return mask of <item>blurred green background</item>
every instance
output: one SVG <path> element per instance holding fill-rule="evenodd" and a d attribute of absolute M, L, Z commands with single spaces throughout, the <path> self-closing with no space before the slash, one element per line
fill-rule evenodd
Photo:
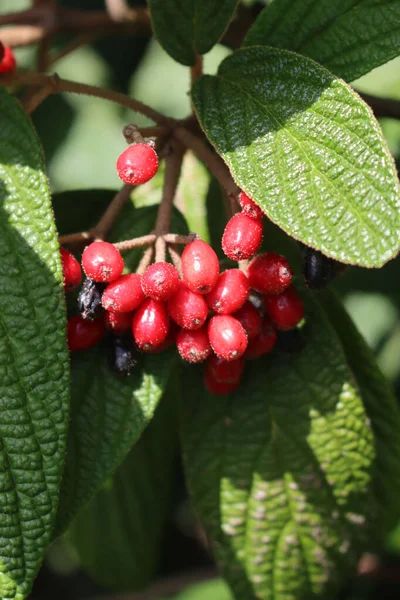
<path fill-rule="evenodd" d="M 115 161 L 125 144 L 121 129 L 128 123 L 147 125 L 146 119 L 109 102 L 81 96 L 64 94 L 51 97 L 33 113 L 33 120 L 43 144 L 51 186 L 54 192 L 99 188 L 118 189 L 119 181 L 115 169 Z M 128 93 L 170 116 L 186 117 L 190 110 L 188 69 L 176 63 L 165 53 L 154 39 L 110 36 L 83 47 L 57 63 L 55 70 L 62 77 L 119 90 Z M 396 259 L 379 271 L 351 268 L 335 284 L 355 322 L 376 354 L 377 360 L 400 400 L 400 259 Z M 50 551 L 47 563 L 39 577 L 32 596 L 38 600 L 53 597 L 56 589 L 57 598 L 95 598 L 107 593 L 88 579 L 79 567 L 79 560 L 59 540 Z M 177 485 L 178 492 L 166 539 L 175 557 L 164 558 L 160 567 L 160 575 L 170 575 L 185 568 L 210 565 L 211 561 L 207 551 L 195 535 L 197 525 L 188 507 L 183 483 L 180 479 Z M 178 206 L 188 219 L 189 227 L 207 239 L 206 203 L 210 179 L 206 170 L 190 153 L 185 159 L 183 180 L 178 190 Z M 400 572 L 400 524 L 387 541 L 387 553 L 381 559 L 388 576 L 381 581 L 359 580 L 344 593 L 343 598 L 400 598 L 400 578 L 392 575 Z M 357 90 L 400 100 L 400 57 L 353 83 Z M 176 600 L 230 600 L 228 588 L 219 580 L 193 586 L 176 596 Z M 400 165 L 400 121 L 382 119 L 381 125 L 396 162 Z M 135 192 L 135 202 L 139 205 L 159 202 L 161 192 L 161 175 Z M 231 51 L 219 44 L 205 58 L 205 71 L 213 74 L 221 60 Z M 21 68 L 35 68 L 36 49 L 24 48 L 15 51 Z M 89 9 L 105 9 L 102 0 L 64 0 L 59 3 L 72 8 Z M 30 6 L 29 0 L 1 0 L 1 14 Z M 246 0 L 245 5 L 257 5 L 253 0 Z M 60 46 L 69 40 L 56 40 Z"/>

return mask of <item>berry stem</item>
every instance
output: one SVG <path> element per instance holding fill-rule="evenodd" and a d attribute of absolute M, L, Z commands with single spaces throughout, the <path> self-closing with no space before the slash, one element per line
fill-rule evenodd
<path fill-rule="evenodd" d="M 156 241 L 157 238 L 155 234 L 150 234 L 120 242 L 114 243 L 114 246 L 121 252 L 144 246 L 153 245 Z"/>
<path fill-rule="evenodd" d="M 145 140 L 138 128 L 135 124 L 132 124 L 125 126 L 123 130 L 123 134 L 127 143 L 130 144 L 135 143 L 139 143 L 144 144 Z"/>
<path fill-rule="evenodd" d="M 163 192 L 161 202 L 158 211 L 157 219 L 155 225 L 155 232 L 157 236 L 163 236 L 169 232 L 171 213 L 176 191 L 179 182 L 184 152 L 184 150 L 179 143 L 172 141 L 170 151 L 165 159 L 165 171 L 163 187 Z"/>
<path fill-rule="evenodd" d="M 179 252 L 174 244 L 168 243 L 167 246 L 168 252 L 171 258 L 173 264 L 179 273 L 180 277 L 182 277 L 181 261 L 181 257 Z"/>
<path fill-rule="evenodd" d="M 155 245 L 155 262 L 165 262 L 166 256 L 166 243 L 163 237 L 159 236 L 156 240 Z"/>
<path fill-rule="evenodd" d="M 60 245 L 77 243 L 82 242 L 80 243 L 85 242 L 90 240 L 93 239 L 92 235 L 90 231 L 81 231 L 83 232 L 78 232 L 59 236 L 59 243 Z"/>
<path fill-rule="evenodd" d="M 143 274 L 147 268 L 152 262 L 154 254 L 154 244 L 152 244 L 152 245 L 148 247 L 144 253 L 140 262 L 136 270 L 136 273 L 141 274 Z"/>
<path fill-rule="evenodd" d="M 166 243 L 171 244 L 179 244 L 186 245 L 199 238 L 198 234 L 194 233 L 190 233 L 189 235 L 185 235 L 170 233 L 163 235 L 163 237 Z"/>
<path fill-rule="evenodd" d="M 129 199 L 133 186 L 125 184 L 121 189 L 114 197 L 98 223 L 93 230 L 93 237 L 98 240 L 103 240 L 123 207 Z"/>

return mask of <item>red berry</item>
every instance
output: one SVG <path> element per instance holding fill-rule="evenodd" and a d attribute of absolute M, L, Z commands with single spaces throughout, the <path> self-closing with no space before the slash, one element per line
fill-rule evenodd
<path fill-rule="evenodd" d="M 184 281 L 180 281 L 177 292 L 167 301 L 168 311 L 172 319 L 182 328 L 190 330 L 195 330 L 200 328 L 206 321 L 208 314 L 208 307 L 206 301 L 202 295 L 193 292 L 189 289 Z"/>
<path fill-rule="evenodd" d="M 263 218 L 264 214 L 261 208 L 242 190 L 239 196 L 239 202 L 243 212 L 249 217 L 255 219 L 260 220 Z"/>
<path fill-rule="evenodd" d="M 106 311 L 104 314 L 104 318 L 105 324 L 107 329 L 117 334 L 125 333 L 130 332 L 132 328 L 133 312 L 118 313 Z"/>
<path fill-rule="evenodd" d="M 164 341 L 160 344 L 151 350 L 152 353 L 160 353 L 166 350 L 173 345 L 175 345 L 178 332 L 180 330 L 177 324 L 173 320 L 169 320 L 169 327 L 167 335 Z"/>
<path fill-rule="evenodd" d="M 100 282 L 110 282 L 116 280 L 122 273 L 124 266 L 124 262 L 120 253 L 113 244 L 106 242 L 94 242 L 85 248 L 82 257 L 82 265 L 85 272 L 90 279 Z"/>
<path fill-rule="evenodd" d="M 208 337 L 207 328 L 208 327 L 204 326 L 198 330 L 192 331 L 181 329 L 179 332 L 176 339 L 176 343 L 179 354 L 186 362 L 195 363 L 203 362 L 212 352 Z"/>
<path fill-rule="evenodd" d="M 247 349 L 244 355 L 245 359 L 256 359 L 270 352 L 276 344 L 277 338 L 277 334 L 271 322 L 266 317 L 262 321 L 261 330 L 259 334 L 249 342 Z"/>
<path fill-rule="evenodd" d="M 82 273 L 81 268 L 79 263 L 73 255 L 68 250 L 64 248 L 60 248 L 61 261 L 62 265 L 64 281 L 64 289 L 67 291 L 73 290 L 75 288 L 81 283 L 82 277 Z"/>
<path fill-rule="evenodd" d="M 186 246 L 182 254 L 181 261 L 183 277 L 191 291 L 201 294 L 205 294 L 211 291 L 217 281 L 219 273 L 219 262 L 216 254 L 209 244 L 201 240 L 195 240 Z"/>
<path fill-rule="evenodd" d="M 252 340 L 254 338 L 260 333 L 261 329 L 262 318 L 260 313 L 254 305 L 250 301 L 246 301 L 244 305 L 233 315 L 243 326 L 248 336 L 248 340 Z"/>
<path fill-rule="evenodd" d="M 247 270 L 247 274 L 251 288 L 259 292 L 267 294 L 279 294 L 289 287 L 293 277 L 293 273 L 290 265 L 287 259 L 280 255 L 273 253 L 264 253 L 255 257 L 251 262 Z"/>
<path fill-rule="evenodd" d="M 263 235 L 263 227 L 261 221 L 249 217 L 243 213 L 237 213 L 227 223 L 222 239 L 222 249 L 228 258 L 237 261 L 248 259 L 252 257 L 258 250 L 261 244 Z"/>
<path fill-rule="evenodd" d="M 245 366 L 245 359 L 242 357 L 237 360 L 231 361 L 226 361 L 213 354 L 207 360 L 206 367 L 217 381 L 227 383 L 234 383 L 241 379 Z"/>
<path fill-rule="evenodd" d="M 209 307 L 214 311 L 221 314 L 230 314 L 238 310 L 246 301 L 249 295 L 250 289 L 249 283 L 245 274 L 240 269 L 228 269 L 219 275 L 218 279 L 216 284 L 206 298 Z"/>
<path fill-rule="evenodd" d="M 166 339 L 169 327 L 169 321 L 167 312 L 164 303 L 148 298 L 140 306 L 135 312 L 132 323 L 132 328 L 133 336 L 138 348 L 146 352 L 150 352 L 159 345 Z"/>
<path fill-rule="evenodd" d="M 221 395 L 228 394 L 234 392 L 238 388 L 240 383 L 240 379 L 234 382 L 223 382 L 219 381 L 213 377 L 211 371 L 206 368 L 204 372 L 203 378 L 206 389 L 211 393 L 217 395 Z"/>
<path fill-rule="evenodd" d="M 176 268 L 171 264 L 167 262 L 158 262 L 149 266 L 143 274 L 141 282 L 143 291 L 145 295 L 156 300 L 166 300 L 177 291 L 179 283 L 179 274 Z"/>
<path fill-rule="evenodd" d="M 229 315 L 217 315 L 212 317 L 208 325 L 208 332 L 210 344 L 215 354 L 221 358 L 228 361 L 240 358 L 244 353 L 247 347 L 248 342 L 246 333 L 243 327 L 237 319 Z"/>
<path fill-rule="evenodd" d="M 4 53 L 2 58 L 0 62 L 0 73 L 4 74 L 8 73 L 12 73 L 16 70 L 17 64 L 12 48 L 2 44 Z"/>
<path fill-rule="evenodd" d="M 156 152 L 150 145 L 143 143 L 137 143 L 131 145 L 122 152 L 119 157 L 116 164 L 118 175 L 122 181 L 128 184 L 135 185 L 143 184 L 150 180 L 157 173 L 158 167 L 158 157 Z"/>
<path fill-rule="evenodd" d="M 67 329 L 67 341 L 70 352 L 89 349 L 100 341 L 105 332 L 105 328 L 103 320 L 99 319 L 92 321 L 84 320 L 80 315 L 76 315 L 68 320 Z"/>
<path fill-rule="evenodd" d="M 264 299 L 265 308 L 271 320 L 279 330 L 288 330 L 293 328 L 304 318 L 304 305 L 294 286 L 291 286 L 280 295 L 266 295 Z"/>
<path fill-rule="evenodd" d="M 108 285 L 104 291 L 102 297 L 102 305 L 107 311 L 121 313 L 133 311 L 135 309 L 144 301 L 145 297 L 142 290 L 141 279 L 141 275 L 134 273 L 120 276 L 120 277 Z"/>

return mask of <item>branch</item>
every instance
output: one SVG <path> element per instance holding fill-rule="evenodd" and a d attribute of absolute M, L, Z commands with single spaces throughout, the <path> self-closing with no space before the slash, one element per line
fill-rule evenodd
<path fill-rule="evenodd" d="M 392 99 L 386 98 L 382 98 L 371 95 L 358 92 L 362 99 L 370 106 L 376 117 L 381 118 L 385 117 L 389 118 L 400 119 L 400 101 Z"/>

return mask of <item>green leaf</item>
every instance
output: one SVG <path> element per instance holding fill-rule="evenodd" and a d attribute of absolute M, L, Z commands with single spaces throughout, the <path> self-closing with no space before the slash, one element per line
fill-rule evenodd
<path fill-rule="evenodd" d="M 288 49 L 310 57 L 322 64 L 336 75 L 348 81 L 352 81 L 394 58 L 400 54 L 400 0 L 394 0 L 312 0 L 276 0 L 262 11 L 245 39 L 246 46 L 265 45 Z"/>
<path fill-rule="evenodd" d="M 319 296 L 323 301 L 323 307 L 341 341 L 348 363 L 357 381 L 368 417 L 375 437 L 377 455 L 376 460 L 376 476 L 374 481 L 375 493 L 382 507 L 381 526 L 383 530 L 393 527 L 399 516 L 400 478 L 400 411 L 388 383 L 377 365 L 372 353 L 337 297 L 331 291 L 324 291 Z"/>
<path fill-rule="evenodd" d="M 208 137 L 229 167 L 235 180 L 263 209 L 270 218 L 291 236 L 341 262 L 377 268 L 398 253 L 400 236 L 400 208 L 399 185 L 395 169 L 378 124 L 367 105 L 343 82 L 309 59 L 286 51 L 263 47 L 253 47 L 238 51 L 223 61 L 216 76 L 203 76 L 193 87 L 193 102 L 201 124 Z"/>
<path fill-rule="evenodd" d="M 50 196 L 40 144 L 28 118 L 18 103 L 0 86 L 0 371 L 0 502 L 1 510 L 0 533 L 0 598 L 20 600 L 28 594 L 49 543 L 57 506 L 59 487 L 64 459 L 68 417 L 68 357 L 65 335 L 65 309 L 58 241 L 51 208 Z"/>
<path fill-rule="evenodd" d="M 234 14 L 238 0 L 221 0 L 217 3 L 213 0 L 154 0 L 149 0 L 153 30 L 160 43 L 168 54 L 178 62 L 188 66 L 196 64 L 196 53 L 205 54 L 217 43 L 222 36 Z"/>
<path fill-rule="evenodd" d="M 78 516 L 70 528 L 68 536 L 78 554 L 82 565 L 96 583 L 118 590 L 136 590 L 148 585 L 154 576 L 161 548 L 161 540 L 170 504 L 176 453 L 178 442 L 176 424 L 177 378 L 174 379 L 163 397 L 150 424 L 138 442 L 131 450 L 112 478 L 96 495 L 90 503 Z"/>
<path fill-rule="evenodd" d="M 106 359 L 106 348 L 102 344 L 90 350 L 73 355 L 71 363 L 71 421 L 66 464 L 62 485 L 57 523 L 57 533 L 63 533 L 76 515 L 88 502 L 114 472 L 151 419 L 164 390 L 177 357 L 173 351 L 144 356 L 136 371 L 130 377 L 120 377 L 112 372 Z M 149 233 L 154 227 L 157 211 L 155 206 L 135 209 L 132 202 L 125 207 L 110 233 L 109 240 L 113 242 L 128 239 Z M 124 253 L 126 271 L 134 271 L 141 257 L 143 249 L 135 249 Z M 179 233 L 188 233 L 183 217 L 174 209 L 172 221 L 172 231 Z"/>
<path fill-rule="evenodd" d="M 218 562 L 236 598 L 290 600 L 301 598 L 327 598 L 345 581 L 355 566 L 374 525 L 381 526 L 378 516 L 378 504 L 373 485 L 377 467 L 374 435 L 355 381 L 349 369 L 340 343 L 324 312 L 310 294 L 304 294 L 307 322 L 303 329 L 305 346 L 299 354 L 290 356 L 274 353 L 262 361 L 247 364 L 244 380 L 235 394 L 216 397 L 205 392 L 199 375 L 193 373 L 185 388 L 191 390 L 183 405 L 183 440 L 189 485 L 198 513 L 212 541 Z"/>

